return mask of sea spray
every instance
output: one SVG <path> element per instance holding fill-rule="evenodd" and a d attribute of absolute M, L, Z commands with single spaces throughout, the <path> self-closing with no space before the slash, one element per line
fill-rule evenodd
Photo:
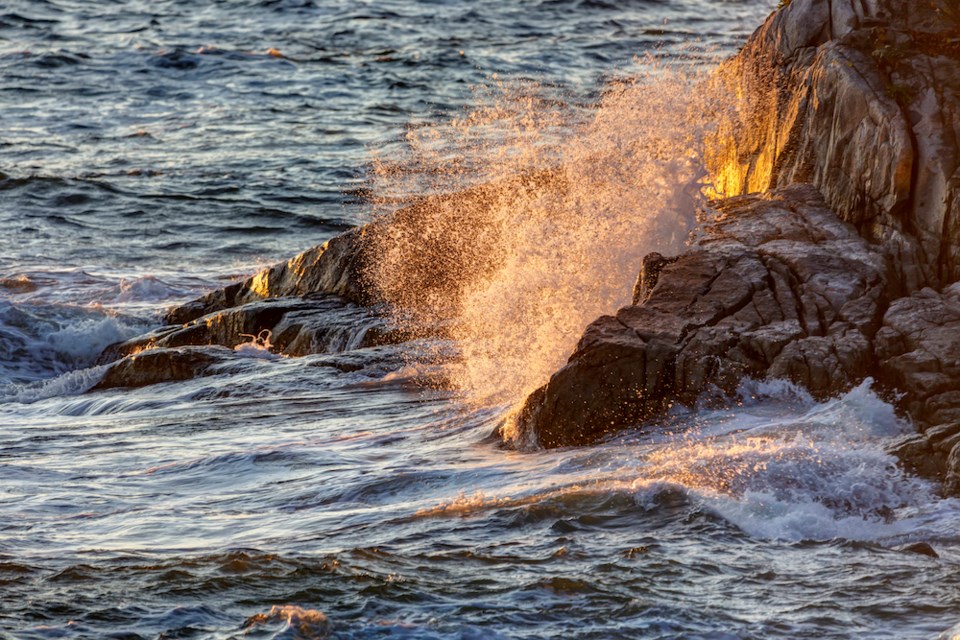
<path fill-rule="evenodd" d="M 396 218 L 385 212 L 369 238 L 374 258 L 368 268 L 370 282 L 392 306 L 395 321 L 413 331 L 440 324 L 463 356 L 449 375 L 469 403 L 515 406 L 563 364 L 588 322 L 629 302 L 640 260 L 650 250 L 671 254 L 683 248 L 702 202 L 702 141 L 723 101 L 701 68 L 666 69 L 647 62 L 646 71 L 609 83 L 593 107 L 577 107 L 557 97 L 557 90 L 534 83 L 496 81 L 478 92 L 480 104 L 461 118 L 408 132 L 405 158 L 375 163 L 373 192 L 392 207 L 398 202 L 410 204 L 417 214 Z"/>

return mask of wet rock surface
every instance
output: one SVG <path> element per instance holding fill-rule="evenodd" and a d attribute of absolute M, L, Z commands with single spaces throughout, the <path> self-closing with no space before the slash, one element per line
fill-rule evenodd
<path fill-rule="evenodd" d="M 214 291 L 202 298 L 169 310 L 164 319 L 168 325 L 186 324 L 213 313 L 272 298 L 286 298 L 303 296 L 313 293 L 325 293 L 336 294 L 351 302 L 365 304 L 371 301 L 363 284 L 363 273 L 364 255 L 362 239 L 369 229 L 365 226 L 356 228 L 334 237 L 322 244 L 307 250 L 287 261 L 266 269 L 245 280 Z"/>
<path fill-rule="evenodd" d="M 745 196 L 720 202 L 717 216 L 691 251 L 670 261 L 652 258 L 660 271 L 655 283 L 644 277 L 637 304 L 623 308 L 614 316 L 603 316 L 589 326 L 566 366 L 527 402 L 516 423 L 545 447 L 587 444 L 659 414 L 675 402 L 691 404 L 711 385 L 731 393 L 744 376 L 790 378 L 822 398 L 843 391 L 862 380 L 872 369 L 871 341 L 880 324 L 885 303 L 886 261 L 852 227 L 837 218 L 812 186 L 794 186 L 762 196 Z"/>
<path fill-rule="evenodd" d="M 189 345 L 219 345 L 231 348 L 248 343 L 257 344 L 279 354 L 294 356 L 340 351 L 403 341 L 405 336 L 391 329 L 385 320 L 368 310 L 333 294 L 309 294 L 302 297 L 267 299 L 213 312 L 182 325 L 169 325 L 142 336 L 110 346 L 101 356 L 101 362 L 105 363 L 150 349 L 179 347 Z"/>
<path fill-rule="evenodd" d="M 124 387 L 140 387 L 167 382 L 189 380 L 205 375 L 215 365 L 221 362 L 231 352 L 223 347 L 183 347 L 181 348 L 160 348 L 129 356 L 117 361 L 109 368 L 100 382 L 91 389 L 93 391 Z"/>
<path fill-rule="evenodd" d="M 960 223 L 955 206 L 960 186 L 960 136 L 960 29 L 956 11 L 946 2 L 909 2 L 905 0 L 796 0 L 770 18 L 734 59 L 724 65 L 719 77 L 739 102 L 735 117 L 723 122 L 706 157 L 719 193 L 731 196 L 804 182 L 814 183 L 840 217 L 858 226 L 865 237 L 880 245 L 893 260 L 905 293 L 927 286 L 939 287 L 960 279 Z"/>
<path fill-rule="evenodd" d="M 589 443 L 658 415 L 674 403 L 691 403 L 710 385 L 729 392 L 744 376 L 793 379 L 819 397 L 837 394 L 870 375 L 897 398 L 920 432 L 891 446 L 909 471 L 945 481 L 946 493 L 960 493 L 960 219 L 956 205 L 960 180 L 960 16 L 950 2 L 911 3 L 904 0 L 795 0 L 766 20 L 738 55 L 723 65 L 715 81 L 738 102 L 709 141 L 706 159 L 717 194 L 719 218 L 689 252 L 669 258 L 653 253 L 643 261 L 631 305 L 590 325 L 567 364 L 529 398 L 515 420 L 518 431 L 548 447 Z"/>

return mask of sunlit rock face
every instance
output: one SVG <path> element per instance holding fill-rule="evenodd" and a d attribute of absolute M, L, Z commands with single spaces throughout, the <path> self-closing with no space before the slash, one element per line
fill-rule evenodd
<path fill-rule="evenodd" d="M 215 291 L 199 299 L 168 311 L 165 319 L 169 325 L 187 324 L 210 314 L 271 298 L 301 296 L 313 292 L 320 292 L 337 294 L 350 301 L 362 303 L 368 301 L 361 276 L 363 265 L 362 239 L 366 229 L 360 227 L 335 237 L 323 244 L 307 250 L 285 262 L 266 269 L 245 280 Z"/>
<path fill-rule="evenodd" d="M 768 194 L 727 199 L 718 205 L 718 216 L 692 250 L 663 265 L 655 282 L 648 276 L 639 305 L 624 307 L 614 316 L 603 316 L 588 327 L 570 361 L 529 399 L 511 428 L 514 438 L 548 447 L 586 444 L 660 413 L 674 402 L 691 403 L 712 386 L 731 393 L 744 376 L 793 378 L 821 398 L 845 391 L 871 373 L 871 340 L 879 327 L 886 301 L 887 269 L 884 257 L 859 236 L 854 227 L 838 219 L 811 185 L 798 185 Z"/>
<path fill-rule="evenodd" d="M 925 434 L 902 444 L 900 452 L 911 467 L 947 481 L 947 491 L 960 489 L 960 352 L 960 320 L 955 283 L 960 277 L 960 169 L 960 9 L 954 1 L 910 2 L 902 0 L 794 0 L 767 20 L 736 57 L 722 64 L 713 82 L 736 104 L 722 115 L 704 150 L 720 217 L 687 253 L 669 258 L 654 253 L 643 261 L 632 305 L 590 325 L 568 363 L 528 400 L 502 431 L 504 439 L 550 447 L 589 443 L 660 414 L 675 403 L 690 404 L 709 387 L 730 391 L 744 376 L 789 378 L 819 396 L 835 394 L 870 375 L 901 396 L 901 406 Z"/>
<path fill-rule="evenodd" d="M 960 232 L 955 205 L 960 187 L 958 139 L 960 132 L 960 50 L 955 37 L 960 33 L 960 15 L 955 3 L 896 0 L 795 0 L 768 20 L 737 56 L 722 67 L 719 80 L 731 87 L 738 100 L 737 116 L 722 124 L 706 157 L 720 195 L 732 196 L 802 182 L 815 184 L 838 215 L 859 227 L 865 237 L 880 244 L 893 259 L 905 291 L 947 284 L 960 278 Z"/>

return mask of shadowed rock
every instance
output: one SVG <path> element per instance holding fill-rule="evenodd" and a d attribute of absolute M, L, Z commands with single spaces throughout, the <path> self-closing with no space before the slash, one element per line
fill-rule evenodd
<path fill-rule="evenodd" d="M 882 327 L 876 337 L 876 349 L 884 379 L 904 394 L 900 404 L 923 426 L 960 422 L 960 281 L 938 293 L 931 289 L 925 289 L 910 296 L 894 301 L 884 315 Z"/>
<path fill-rule="evenodd" d="M 112 365 L 98 384 L 93 387 L 92 391 L 122 387 L 139 387 L 166 382 L 189 380 L 206 374 L 212 366 L 222 361 L 229 352 L 221 347 L 187 347 L 176 349 L 171 348 L 156 349 L 122 359 Z"/>
<path fill-rule="evenodd" d="M 692 403 L 710 385 L 732 392 L 744 376 L 789 378 L 803 385 L 821 398 L 849 389 L 872 371 L 871 339 L 879 327 L 885 302 L 886 262 L 851 227 L 837 219 L 812 186 L 795 186 L 763 196 L 747 196 L 719 202 L 719 215 L 690 252 L 669 261 L 655 259 L 661 270 L 654 286 L 643 294 L 641 304 L 623 308 L 614 316 L 603 316 L 589 326 L 566 366 L 529 399 L 517 419 L 517 427 L 546 447 L 586 444 L 664 412 L 673 402 Z"/>
<path fill-rule="evenodd" d="M 387 322 L 368 310 L 330 294 L 313 294 L 301 297 L 262 300 L 211 313 L 181 325 L 166 326 L 144 335 L 108 347 L 101 356 L 102 364 L 149 349 L 212 344 L 233 348 L 244 343 L 256 343 L 282 355 L 297 356 L 402 342 L 407 336 L 387 326 Z"/>

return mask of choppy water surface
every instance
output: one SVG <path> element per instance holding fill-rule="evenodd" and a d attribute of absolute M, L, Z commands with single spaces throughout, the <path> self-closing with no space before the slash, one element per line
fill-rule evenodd
<path fill-rule="evenodd" d="M 104 345 L 155 327 L 159 311 L 314 244 L 367 218 L 365 170 L 372 152 L 390 159 L 407 130 L 451 117 L 476 99 L 470 89 L 493 75 L 549 85 L 583 108 L 637 55 L 652 51 L 668 61 L 732 51 L 772 8 L 772 0 L 433 2 L 101 2 L 17 0 L 0 6 L 0 150 L 0 561 L 0 636 L 20 638 L 776 638 L 947 638 L 960 620 L 960 508 L 923 481 L 905 477 L 882 450 L 889 439 L 909 430 L 865 384 L 842 398 L 819 404 L 787 385 L 747 383 L 731 408 L 678 412 L 658 424 L 595 447 L 547 452 L 506 452 L 487 438 L 503 410 L 466 408 L 451 393 L 420 388 L 411 344 L 281 359 L 252 347 L 230 352 L 213 376 L 137 389 L 84 393 L 103 373 L 93 362 Z M 896 550 L 918 540 L 935 546 L 939 559 Z"/>

